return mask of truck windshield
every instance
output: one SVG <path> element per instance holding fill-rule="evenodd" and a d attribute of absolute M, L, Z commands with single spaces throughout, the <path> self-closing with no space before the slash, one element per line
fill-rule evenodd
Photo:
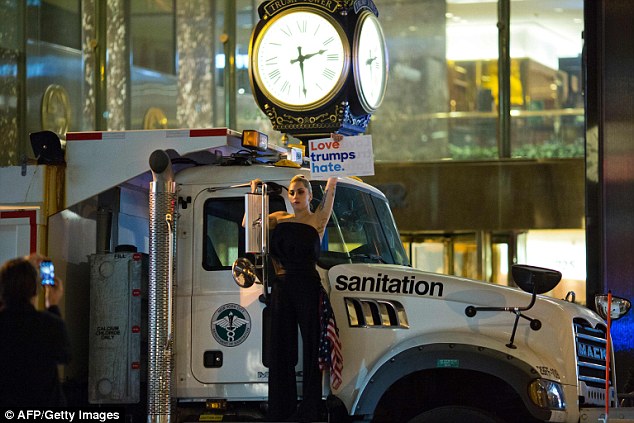
<path fill-rule="evenodd" d="M 344 263 L 383 263 L 409 265 L 408 260 L 395 225 L 393 217 L 385 199 L 362 189 L 340 183 L 337 187 L 337 191 L 333 213 L 324 235 L 319 265 L 325 268 Z M 244 235 L 242 220 L 244 213 L 244 197 L 207 198 L 204 205 L 202 263 L 203 268 L 208 271 L 229 270 L 235 259 L 245 256 Z M 269 201 L 269 211 L 287 210 L 283 195 L 271 195 Z M 325 183 L 313 181 L 313 207 L 317 206 L 321 200 Z"/>
<path fill-rule="evenodd" d="M 319 263 L 321 267 L 329 268 L 337 264 L 348 263 L 383 263 L 405 265 L 409 265 L 408 259 L 399 236 L 392 214 L 385 199 L 360 188 L 338 184 L 333 213 L 325 232 L 322 244 L 322 250 Z M 321 182 L 313 182 L 313 201 L 315 206 L 320 203 L 325 183 Z"/>

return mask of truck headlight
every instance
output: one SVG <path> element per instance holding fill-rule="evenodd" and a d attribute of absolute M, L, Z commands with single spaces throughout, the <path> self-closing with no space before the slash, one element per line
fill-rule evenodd
<path fill-rule="evenodd" d="M 535 379 L 529 386 L 529 395 L 534 404 L 541 408 L 559 410 L 565 410 L 566 406 L 562 387 L 559 383 L 543 379 Z"/>

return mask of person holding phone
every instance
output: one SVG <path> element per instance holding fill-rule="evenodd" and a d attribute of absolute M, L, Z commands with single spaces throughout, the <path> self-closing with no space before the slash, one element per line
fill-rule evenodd
<path fill-rule="evenodd" d="M 57 365 L 70 362 L 70 344 L 67 330 L 58 306 L 63 294 L 62 281 L 54 276 L 53 263 L 38 256 L 31 256 L 12 259 L 4 263 L 0 269 L 0 349 L 0 407 L 53 406 L 62 406 L 66 405 L 59 379 Z M 41 283 L 44 287 L 46 310 L 40 311 L 35 309 L 38 287 Z"/>

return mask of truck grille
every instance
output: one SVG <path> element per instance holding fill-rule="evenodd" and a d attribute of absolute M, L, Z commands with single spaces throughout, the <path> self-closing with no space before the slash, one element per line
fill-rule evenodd
<path fill-rule="evenodd" d="M 347 297 L 345 300 L 347 310 L 349 325 L 352 327 L 361 327 L 402 328 L 406 329 L 410 327 L 408 321 L 404 308 L 400 302 L 391 300 L 365 299 Z"/>
<path fill-rule="evenodd" d="M 583 405 L 594 405 L 601 406 L 605 404 L 606 337 L 606 331 L 604 326 L 598 326 L 594 328 L 586 321 L 582 319 L 574 319 L 573 323 L 575 331 L 578 375 L 580 390 L 580 403 Z M 611 398 L 613 398 L 613 388 L 610 388 Z"/>

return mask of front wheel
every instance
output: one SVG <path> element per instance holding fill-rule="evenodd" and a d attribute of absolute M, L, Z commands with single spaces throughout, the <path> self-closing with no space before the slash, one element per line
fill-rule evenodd
<path fill-rule="evenodd" d="M 503 421 L 487 411 L 472 407 L 462 406 L 443 406 L 422 413 L 409 420 L 408 423 L 449 423 L 453 422 L 466 423 L 502 423 Z"/>

